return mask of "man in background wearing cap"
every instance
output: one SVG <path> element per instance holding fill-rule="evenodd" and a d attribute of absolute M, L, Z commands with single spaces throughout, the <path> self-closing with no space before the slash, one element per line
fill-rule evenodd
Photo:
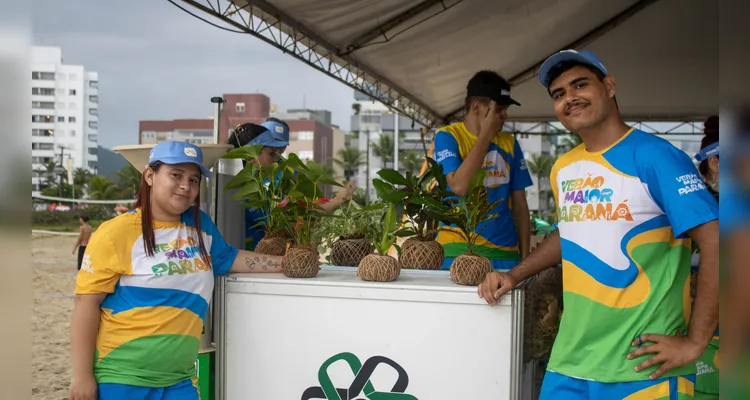
<path fill-rule="evenodd" d="M 550 56 L 539 69 L 539 80 L 551 98 L 558 118 L 567 129 L 580 135 L 584 143 L 557 159 L 550 178 L 557 205 L 559 227 L 527 258 L 508 273 L 490 273 L 479 288 L 480 295 L 491 305 L 522 280 L 563 261 L 563 300 L 565 308 L 542 387 L 541 399 L 590 399 L 657 398 L 684 399 L 693 398 L 696 362 L 711 340 L 718 324 L 718 206 L 689 157 L 664 139 L 627 126 L 620 115 L 615 98 L 617 83 L 593 53 L 568 50 Z M 691 239 L 696 241 L 702 250 L 697 297 L 694 312 L 690 317 L 689 286 Z"/>
<path fill-rule="evenodd" d="M 289 144 L 290 128 L 285 122 L 271 117 L 259 125 L 249 123 L 241 124 L 235 128 L 226 142 L 236 147 L 247 146 L 262 145 L 263 147 L 258 157 L 258 163 L 262 166 L 267 167 L 281 160 L 281 156 Z M 245 249 L 250 251 L 254 250 L 256 245 L 266 234 L 265 230 L 256 226 L 259 221 L 265 220 L 268 210 L 249 208 L 245 208 Z M 351 184 L 347 184 L 328 202 L 321 204 L 321 208 L 330 213 L 334 211 L 343 204 L 351 199 L 354 190 Z"/>
<path fill-rule="evenodd" d="M 439 129 L 435 136 L 434 151 L 436 162 L 442 166 L 450 190 L 460 197 L 467 194 L 469 182 L 482 167 L 486 172 L 484 184 L 487 188 L 489 202 L 504 200 L 492 211 L 499 217 L 479 225 L 480 238 L 474 247 L 475 252 L 489 259 L 494 269 L 507 270 L 518 264 L 519 260 L 528 255 L 530 248 L 530 221 L 525 188 L 532 185 L 531 177 L 526 167 L 522 150 L 513 136 L 500 131 L 507 116 L 507 110 L 510 105 L 521 105 L 510 97 L 510 84 L 494 71 L 480 71 L 468 82 L 464 121 Z M 442 269 L 448 269 L 456 256 L 469 252 L 467 246 L 455 227 L 448 227 L 439 233 L 438 240 L 444 247 L 445 259 Z"/>

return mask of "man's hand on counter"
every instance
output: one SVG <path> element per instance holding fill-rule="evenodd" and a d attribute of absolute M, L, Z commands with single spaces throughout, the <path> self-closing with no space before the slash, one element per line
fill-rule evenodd
<path fill-rule="evenodd" d="M 502 272 L 492 272 L 488 273 L 484 281 L 478 287 L 479 296 L 487 301 L 488 304 L 495 305 L 500 298 L 505 294 L 516 287 L 521 281 L 537 274 L 547 268 L 552 267 L 561 261 L 561 243 L 559 233 L 557 229 L 546 238 L 542 242 L 537 248 L 526 257 L 515 267 L 506 273 Z"/>
<path fill-rule="evenodd" d="M 491 306 L 495 305 L 502 296 L 514 288 L 515 288 L 519 281 L 515 277 L 508 273 L 500 272 L 489 272 L 484 281 L 478 286 L 478 293 L 481 299 L 482 298 Z"/>

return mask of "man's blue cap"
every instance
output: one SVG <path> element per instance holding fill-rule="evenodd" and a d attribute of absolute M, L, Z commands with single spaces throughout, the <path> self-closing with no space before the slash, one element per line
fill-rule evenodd
<path fill-rule="evenodd" d="M 571 49 L 558 52 L 552 55 L 545 60 L 539 69 L 538 76 L 540 83 L 546 88 L 548 88 L 550 83 L 550 78 L 549 74 L 551 69 L 560 63 L 566 61 L 576 61 L 594 67 L 600 71 L 605 75 L 609 75 L 605 67 L 599 58 L 593 53 L 589 51 L 579 51 Z"/>
<path fill-rule="evenodd" d="M 192 163 L 199 166 L 202 175 L 206 177 L 211 177 L 210 171 L 203 163 L 203 154 L 201 149 L 197 146 L 188 142 L 178 141 L 166 141 L 156 145 L 151 151 L 148 164 L 158 161 L 168 164 Z"/>
<path fill-rule="evenodd" d="M 693 157 L 698 161 L 701 162 L 708 159 L 713 156 L 719 156 L 719 142 L 715 142 L 705 147 L 699 151 L 700 152 Z"/>
<path fill-rule="evenodd" d="M 290 135 L 289 128 L 284 124 L 273 121 L 266 121 L 259 125 L 266 129 L 266 131 L 257 136 L 248 143 L 248 145 L 261 145 L 269 147 L 280 148 L 288 146 Z"/>

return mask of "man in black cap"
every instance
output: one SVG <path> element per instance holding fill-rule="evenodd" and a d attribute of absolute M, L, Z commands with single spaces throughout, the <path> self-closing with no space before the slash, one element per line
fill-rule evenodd
<path fill-rule="evenodd" d="M 513 136 L 500 131 L 507 116 L 508 107 L 519 103 L 510 97 L 510 84 L 497 73 L 490 71 L 480 71 L 474 75 L 468 83 L 465 104 L 466 113 L 463 122 L 440 128 L 435 136 L 434 149 L 435 159 L 443 168 L 450 190 L 460 196 L 467 195 L 469 181 L 482 168 L 487 172 L 484 184 L 487 188 L 490 202 L 504 200 L 491 212 L 497 214 L 499 218 L 480 224 L 478 229 L 480 236 L 473 248 L 474 252 L 489 259 L 494 269 L 509 270 L 529 253 L 530 235 L 530 221 L 525 188 L 532 185 L 531 177 L 526 167 L 522 150 Z M 448 269 L 456 256 L 469 252 L 466 243 L 458 233 L 458 229 L 453 226 L 439 233 L 438 240 L 444 247 L 445 257 L 443 269 Z"/>

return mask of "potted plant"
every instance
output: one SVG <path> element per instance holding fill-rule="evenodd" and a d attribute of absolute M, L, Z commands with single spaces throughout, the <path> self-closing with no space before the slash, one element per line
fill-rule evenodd
<path fill-rule="evenodd" d="M 262 145 L 255 146 L 244 146 L 230 151 L 222 157 L 229 159 L 242 159 L 246 161 L 246 166 L 229 182 L 224 186 L 224 191 L 238 189 L 233 198 L 245 202 L 245 207 L 253 209 L 257 212 L 263 214 L 263 218 L 252 228 L 263 227 L 265 235 L 257 244 L 254 251 L 265 254 L 274 255 L 285 255 L 288 239 L 286 221 L 279 206 L 285 199 L 284 194 L 290 192 L 295 182 L 294 171 L 288 167 L 289 161 L 285 160 L 265 167 L 254 161 L 259 155 Z"/>
<path fill-rule="evenodd" d="M 485 278 L 487 273 L 493 270 L 490 261 L 485 257 L 475 254 L 473 249 L 481 231 L 477 231 L 480 224 L 495 218 L 498 214 L 489 213 L 503 201 L 503 199 L 488 204 L 488 193 L 484 183 L 485 172 L 483 168 L 469 183 L 469 189 L 466 196 L 461 196 L 451 209 L 443 212 L 443 216 L 448 223 L 453 224 L 459 229 L 458 233 L 467 244 L 468 252 L 455 258 L 450 268 L 451 279 L 458 284 L 475 286 L 481 283 Z"/>
<path fill-rule="evenodd" d="M 408 237 L 401 247 L 401 253 L 399 259 L 402 268 L 419 269 L 440 269 L 445 258 L 443 246 L 436 241 L 439 226 L 439 222 L 448 222 L 443 215 L 452 207 L 450 202 L 445 199 L 456 195 L 447 190 L 447 183 L 441 166 L 431 158 L 426 157 L 429 167 L 423 176 L 417 176 L 407 170 L 405 176 L 392 169 L 381 170 L 377 173 L 392 187 L 385 187 L 383 183 L 376 180 L 374 185 L 380 197 L 391 198 L 393 192 L 399 192 L 403 193 L 404 213 L 407 218 L 408 225 L 399 230 L 396 235 L 400 237 Z M 397 191 L 395 186 L 402 186 Z"/>
<path fill-rule="evenodd" d="M 377 253 L 366 255 L 360 262 L 358 266 L 357 273 L 361 279 L 366 281 L 389 282 L 397 279 L 400 274 L 400 266 L 396 258 L 387 254 L 394 245 L 400 252 L 400 248 L 396 245 L 397 215 L 396 209 L 394 203 L 388 203 L 382 223 L 377 225 L 379 232 L 378 238 L 372 242 Z"/>
<path fill-rule="evenodd" d="M 293 152 L 288 158 L 287 164 L 295 169 L 297 173 L 293 184 L 286 197 L 288 201 L 281 204 L 278 211 L 281 219 L 286 221 L 285 226 L 291 238 L 291 242 L 282 265 L 282 273 L 288 277 L 301 278 L 315 277 L 320 269 L 320 255 L 317 248 L 317 244 L 314 240 L 313 232 L 323 217 L 329 217 L 320 205 L 327 202 L 319 185 L 324 184 L 343 186 L 332 179 L 322 176 L 304 164 Z"/>
<path fill-rule="evenodd" d="M 354 202 L 350 202 L 335 214 L 320 220 L 313 233 L 313 239 L 323 249 L 331 249 L 330 253 L 326 259 L 333 264 L 339 266 L 349 266 L 356 267 L 365 256 L 372 253 L 374 249 L 372 243 L 378 232 L 377 226 L 382 216 L 383 204 L 377 204 L 362 206 Z"/>

